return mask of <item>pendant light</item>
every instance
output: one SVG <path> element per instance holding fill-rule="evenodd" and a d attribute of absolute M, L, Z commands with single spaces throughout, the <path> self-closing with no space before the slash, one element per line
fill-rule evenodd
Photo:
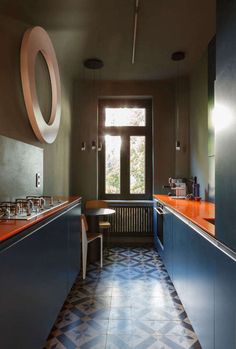
<path fill-rule="evenodd" d="M 180 114 L 179 97 L 181 90 L 181 81 L 180 68 L 180 64 L 179 62 L 183 61 L 185 58 L 185 52 L 181 51 L 176 51 L 171 55 L 171 59 L 176 62 L 178 63 L 177 70 L 177 74 L 175 91 L 176 105 L 176 132 L 175 137 L 176 137 L 175 141 L 175 145 L 176 151 L 180 151 L 181 150 L 180 135 L 179 130 L 180 118 Z"/>
<path fill-rule="evenodd" d="M 92 82 L 93 80 L 93 86 L 92 86 L 94 89 L 95 81 L 95 76 L 94 72 L 103 68 L 104 64 L 102 60 L 98 58 L 89 58 L 85 60 L 84 60 L 83 64 L 85 68 L 89 69 L 89 70 L 93 71 L 93 77 Z M 102 147 L 101 142 L 96 140 L 92 140 L 89 148 L 94 151 L 95 150 L 101 151 Z M 82 141 L 81 145 L 81 149 L 82 151 L 86 150 L 86 148 L 88 149 L 85 141 Z"/>

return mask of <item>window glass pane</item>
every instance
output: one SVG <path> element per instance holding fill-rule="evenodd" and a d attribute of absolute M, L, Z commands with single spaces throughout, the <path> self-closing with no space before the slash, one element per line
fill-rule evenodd
<path fill-rule="evenodd" d="M 145 126 L 146 124 L 146 109 L 144 108 L 105 108 L 105 126 L 114 126 L 118 127 L 123 126 Z"/>
<path fill-rule="evenodd" d="M 144 194 L 145 192 L 145 136 L 131 136 L 130 139 L 130 193 L 133 194 Z"/>
<path fill-rule="evenodd" d="M 106 194 L 119 194 L 120 192 L 120 159 L 121 141 L 121 137 L 119 136 L 112 136 L 106 135 L 105 138 L 105 190 Z"/>

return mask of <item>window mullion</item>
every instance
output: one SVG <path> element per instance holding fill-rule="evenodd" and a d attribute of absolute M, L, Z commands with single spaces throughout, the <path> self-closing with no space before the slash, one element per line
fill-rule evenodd
<path fill-rule="evenodd" d="M 122 197 L 127 198 L 129 194 L 129 171 L 130 173 L 129 166 L 130 168 L 129 161 L 129 155 L 130 151 L 129 146 L 129 135 L 126 134 L 125 136 L 123 133 L 122 138 L 121 158 L 121 193 Z"/>

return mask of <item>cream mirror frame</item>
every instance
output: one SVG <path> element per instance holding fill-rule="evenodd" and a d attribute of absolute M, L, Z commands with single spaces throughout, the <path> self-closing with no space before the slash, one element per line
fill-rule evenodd
<path fill-rule="evenodd" d="M 57 136 L 59 130 L 61 114 L 61 93 L 59 69 L 54 49 L 48 34 L 43 28 L 36 26 L 27 30 L 24 34 L 21 46 L 20 60 L 21 78 L 25 104 L 30 123 L 36 136 L 41 143 L 53 143 Z M 47 65 L 50 77 L 52 97 L 51 112 L 49 122 L 46 122 L 43 116 L 39 105 L 36 87 L 35 69 L 37 54 L 40 52 L 43 56 Z"/>

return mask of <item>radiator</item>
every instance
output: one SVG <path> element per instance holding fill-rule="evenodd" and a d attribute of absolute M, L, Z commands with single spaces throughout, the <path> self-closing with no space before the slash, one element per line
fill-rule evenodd
<path fill-rule="evenodd" d="M 132 235 L 147 235 L 152 234 L 152 229 L 153 221 L 152 223 L 153 215 L 153 210 L 152 206 L 141 206 L 121 205 L 117 206 L 110 204 L 108 205 L 117 212 L 113 215 L 109 216 L 109 220 L 111 224 L 110 232 L 112 233 Z"/>

